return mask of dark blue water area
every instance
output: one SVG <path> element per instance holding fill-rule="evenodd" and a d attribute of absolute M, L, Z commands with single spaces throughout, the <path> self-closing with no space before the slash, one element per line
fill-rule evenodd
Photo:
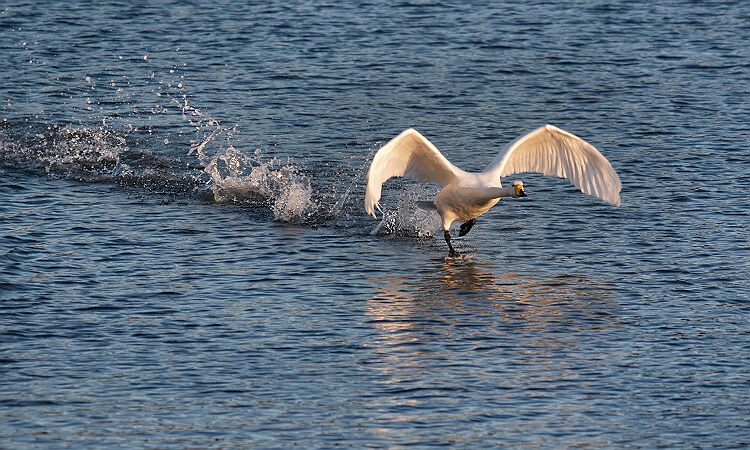
<path fill-rule="evenodd" d="M 736 448 L 750 445 L 750 164 L 750 6 L 747 2 L 630 4 L 618 2 L 262 2 L 187 2 L 18 2 L 0 7 L 0 375 L 0 446 L 9 448 L 168 447 L 230 448 L 455 446 L 459 447 Z M 367 169 L 377 148 L 406 128 L 415 127 L 460 168 L 480 171 L 507 142 L 547 122 L 573 132 L 599 148 L 622 178 L 622 206 L 614 207 L 584 195 L 563 180 L 521 173 L 528 199 L 503 199 L 464 237 L 453 236 L 462 258 L 448 258 L 438 216 L 415 205 L 435 194 L 438 187 L 391 179 L 383 188 L 384 219 L 369 218 L 362 207 Z"/>

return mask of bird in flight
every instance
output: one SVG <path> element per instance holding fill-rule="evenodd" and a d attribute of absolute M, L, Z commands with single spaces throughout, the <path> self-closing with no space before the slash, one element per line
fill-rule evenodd
<path fill-rule="evenodd" d="M 616 206 L 620 206 L 621 181 L 609 161 L 593 146 L 573 134 L 551 125 L 545 125 L 517 139 L 505 146 L 482 172 L 474 173 L 463 171 L 448 161 L 432 143 L 414 129 L 407 129 L 380 148 L 374 157 L 368 172 L 368 182 L 365 197 L 365 210 L 377 220 L 376 210 L 383 212 L 379 203 L 383 183 L 393 177 L 406 177 L 419 182 L 434 183 L 443 186 L 433 201 L 419 201 L 418 207 L 436 210 L 441 217 L 445 240 L 448 245 L 450 258 L 460 256 L 451 244 L 450 227 L 454 221 L 462 221 L 458 236 L 466 235 L 475 223 L 477 217 L 485 213 L 503 197 L 526 197 L 522 181 L 513 181 L 510 186 L 503 187 L 500 180 L 509 175 L 526 172 L 533 172 L 565 178 L 583 192 Z"/>

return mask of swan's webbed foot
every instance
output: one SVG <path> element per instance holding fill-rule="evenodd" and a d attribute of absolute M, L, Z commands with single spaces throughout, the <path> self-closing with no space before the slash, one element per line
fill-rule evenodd
<path fill-rule="evenodd" d="M 458 257 L 460 256 L 459 252 L 456 251 L 453 247 L 451 243 L 451 241 L 450 234 L 448 230 L 445 230 L 444 235 L 445 240 L 448 245 L 449 249 L 449 257 L 453 258 Z"/>
<path fill-rule="evenodd" d="M 470 219 L 472 220 L 467 221 L 460 226 L 459 234 L 459 238 L 467 234 L 471 229 L 476 222 L 476 220 L 474 219 Z"/>

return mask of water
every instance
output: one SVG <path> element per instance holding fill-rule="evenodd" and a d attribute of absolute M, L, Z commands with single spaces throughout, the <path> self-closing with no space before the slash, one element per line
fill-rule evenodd
<path fill-rule="evenodd" d="M 750 444 L 749 211 L 750 7 L 748 3 L 623 5 L 618 2 L 521 3 L 405 2 L 373 3 L 197 2 L 16 2 L 0 9 L 0 394 L 0 435 L 3 447 L 216 447 L 445 446 L 736 447 Z M 437 189 L 392 179 L 384 189 L 385 221 L 375 221 L 363 213 L 364 177 L 370 160 L 381 144 L 411 125 L 433 141 L 453 163 L 467 170 L 481 170 L 505 142 L 548 122 L 585 137 L 608 157 L 624 182 L 620 209 L 582 195 L 562 180 L 522 174 L 529 199 L 502 201 L 454 244 L 467 257 L 449 260 L 436 217 L 414 207 Z"/>

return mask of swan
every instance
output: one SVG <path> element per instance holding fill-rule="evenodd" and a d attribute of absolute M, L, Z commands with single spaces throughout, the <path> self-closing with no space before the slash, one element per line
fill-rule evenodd
<path fill-rule="evenodd" d="M 475 223 L 477 217 L 485 213 L 503 197 L 517 198 L 526 196 L 522 181 L 513 181 L 510 186 L 503 187 L 500 178 L 523 172 L 535 172 L 567 179 L 585 194 L 592 195 L 615 206 L 620 206 L 621 181 L 609 161 L 593 146 L 573 134 L 552 125 L 545 125 L 518 138 L 505 146 L 482 172 L 474 173 L 463 171 L 449 162 L 433 144 L 413 128 L 407 129 L 380 148 L 373 158 L 368 173 L 368 180 L 364 202 L 366 212 L 377 220 L 376 210 L 383 212 L 379 202 L 383 183 L 393 177 L 406 177 L 419 182 L 431 182 L 443 186 L 433 201 L 419 201 L 418 206 L 425 209 L 434 209 L 441 217 L 445 240 L 448 245 L 450 257 L 456 257 L 460 254 L 452 247 L 449 229 L 454 221 L 463 221 L 458 236 L 466 235 Z"/>

